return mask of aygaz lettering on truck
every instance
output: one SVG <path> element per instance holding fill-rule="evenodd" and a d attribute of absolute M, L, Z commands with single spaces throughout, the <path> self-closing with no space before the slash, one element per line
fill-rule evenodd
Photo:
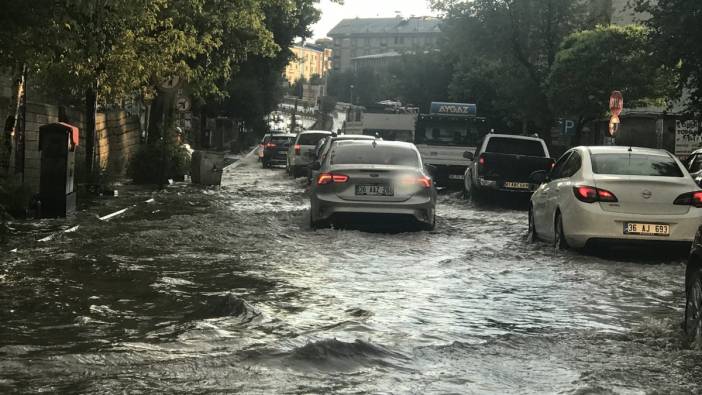
<path fill-rule="evenodd" d="M 475 151 L 476 146 L 480 140 L 487 132 L 485 119 L 477 116 L 477 108 L 475 104 L 463 103 L 431 102 L 429 114 L 420 114 L 417 119 L 414 138 L 415 144 L 421 153 L 423 162 L 436 168 L 434 176 L 437 185 L 444 186 L 451 184 L 462 185 L 464 176 L 465 170 L 472 162 L 462 156 L 465 151 Z"/>

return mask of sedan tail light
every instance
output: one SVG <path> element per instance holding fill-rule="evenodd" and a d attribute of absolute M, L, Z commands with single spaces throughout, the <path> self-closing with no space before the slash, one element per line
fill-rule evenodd
<path fill-rule="evenodd" d="M 702 191 L 698 191 L 696 192 L 691 192 L 683 194 L 676 198 L 674 202 L 675 205 L 688 205 L 693 206 L 698 208 L 702 208 Z"/>
<path fill-rule="evenodd" d="M 581 201 L 586 203 L 605 202 L 618 202 L 618 200 L 614 194 L 606 190 L 588 186 L 577 186 L 572 188 L 576 198 Z"/>
<path fill-rule="evenodd" d="M 324 185 L 334 183 L 345 183 L 350 179 L 347 175 L 332 173 L 320 173 L 317 179 L 317 185 Z"/>
<path fill-rule="evenodd" d="M 407 185 L 418 185 L 426 189 L 431 188 L 432 184 L 432 180 L 430 177 L 424 176 L 417 176 L 415 177 L 411 176 L 403 179 L 402 180 L 402 184 Z"/>
<path fill-rule="evenodd" d="M 295 155 L 300 155 L 301 153 L 301 145 L 299 144 L 295 144 L 294 148 L 295 152 Z"/>

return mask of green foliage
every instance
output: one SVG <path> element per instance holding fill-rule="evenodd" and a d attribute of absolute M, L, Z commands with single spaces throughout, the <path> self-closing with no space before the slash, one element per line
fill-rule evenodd
<path fill-rule="evenodd" d="M 166 140 L 162 140 L 156 143 L 142 145 L 129 163 L 128 174 L 136 184 L 166 184 L 168 179 L 178 179 L 190 172 L 190 153 L 182 146 Z"/>
<path fill-rule="evenodd" d="M 606 116 L 610 93 L 614 90 L 622 91 L 628 107 L 649 104 L 665 105 L 665 98 L 673 94 L 672 86 L 674 79 L 671 73 L 659 66 L 657 61 L 650 56 L 649 30 L 640 25 L 613 26 L 599 26 L 595 29 L 574 33 L 565 39 L 558 54 L 548 81 L 550 102 L 553 109 L 560 114 L 576 115 L 580 117 L 580 123 Z"/>
<path fill-rule="evenodd" d="M 456 65 L 450 90 L 454 98 L 473 97 L 481 104 L 478 108 L 481 115 L 498 121 L 498 125 L 508 126 L 518 122 L 537 125 L 547 140 L 551 136 L 548 132 L 553 117 L 546 94 L 546 80 L 550 74 L 560 44 L 565 36 L 586 26 L 594 20 L 584 2 L 577 0 L 446 0 L 433 2 L 434 6 L 445 13 L 446 19 L 442 29 L 445 36 L 445 44 L 442 49 L 448 59 Z"/>
<path fill-rule="evenodd" d="M 667 66 L 678 73 L 677 86 L 679 92 L 685 89 L 689 92 L 688 110 L 698 114 L 702 113 L 702 44 L 702 2 L 693 0 L 635 0 L 638 10 L 649 13 L 652 17 L 645 22 L 651 30 L 651 38 L 654 45 L 654 56 Z"/>

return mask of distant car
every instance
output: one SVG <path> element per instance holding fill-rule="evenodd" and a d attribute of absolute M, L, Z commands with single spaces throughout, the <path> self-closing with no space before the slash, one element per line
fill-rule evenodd
<path fill-rule="evenodd" d="M 307 174 L 309 165 L 314 161 L 314 151 L 317 144 L 320 139 L 330 136 L 333 133 L 326 131 L 306 131 L 298 134 L 294 144 L 289 147 L 287 158 L 287 163 L 286 167 L 288 174 L 296 178 Z"/>
<path fill-rule="evenodd" d="M 693 152 L 684 162 L 687 169 L 691 175 L 698 185 L 702 186 L 702 148 Z"/>
<path fill-rule="evenodd" d="M 542 138 L 526 136 L 499 134 L 492 133 L 485 136 L 474 153 L 466 151 L 463 157 L 473 162 L 466 169 L 464 179 L 464 197 L 479 198 L 484 191 L 496 191 L 522 194 L 528 196 L 539 186 L 530 181 L 530 176 L 534 171 L 543 170 L 550 170 L 554 163 L 550 157 L 548 149 Z"/>
<path fill-rule="evenodd" d="M 387 214 L 408 217 L 419 223 L 426 229 L 434 229 L 435 223 L 436 191 L 433 181 L 423 167 L 421 156 L 414 144 L 401 142 L 387 142 L 378 140 L 341 141 L 332 145 L 330 151 L 321 164 L 317 163 L 314 168 L 320 172 L 312 184 L 310 222 L 312 228 L 326 227 L 340 214 Z"/>
<path fill-rule="evenodd" d="M 684 315 L 684 329 L 689 341 L 694 349 L 698 350 L 702 349 L 702 225 L 698 230 L 692 245 L 687 264 L 685 276 L 685 289 L 686 301 Z"/>
<path fill-rule="evenodd" d="M 287 155 L 290 144 L 296 137 L 296 135 L 290 134 L 275 134 L 264 138 L 263 144 L 263 154 L 261 158 L 262 167 L 267 168 L 275 165 L 284 166 L 287 164 Z"/>
<path fill-rule="evenodd" d="M 316 162 L 321 163 L 325 159 L 333 143 L 341 141 L 361 141 L 359 140 L 371 141 L 377 139 L 373 136 L 361 135 L 354 135 L 350 134 L 348 135 L 337 135 L 339 136 L 332 135 L 321 140 L 316 149 L 314 163 Z M 310 167 L 308 179 L 309 178 L 310 183 L 319 173 L 319 171 L 314 170 Z"/>
<path fill-rule="evenodd" d="M 667 151 L 652 149 L 608 146 L 604 147 L 576 147 L 566 152 L 557 162 L 551 172 L 541 171 L 532 174 L 533 182 L 543 182 L 531 198 L 529 213 L 529 231 L 532 236 L 554 243 L 557 248 L 582 248 L 594 243 L 612 244 L 657 242 L 689 247 L 702 220 L 702 192 L 679 160 Z"/>

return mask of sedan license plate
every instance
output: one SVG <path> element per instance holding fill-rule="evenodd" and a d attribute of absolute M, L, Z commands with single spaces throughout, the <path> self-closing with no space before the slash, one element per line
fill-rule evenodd
<path fill-rule="evenodd" d="M 449 179 L 454 180 L 464 180 L 464 175 L 460 174 L 449 174 L 448 177 Z"/>
<path fill-rule="evenodd" d="M 504 182 L 504 188 L 515 189 L 520 189 L 527 190 L 531 188 L 529 183 L 519 182 Z"/>
<path fill-rule="evenodd" d="M 670 236 L 670 225 L 664 224 L 631 223 L 624 223 L 624 234 L 636 235 L 655 236 Z"/>
<path fill-rule="evenodd" d="M 391 196 L 394 194 L 392 188 L 386 185 L 380 184 L 364 184 L 360 185 L 356 185 L 355 190 L 355 194 L 359 196 Z"/>

